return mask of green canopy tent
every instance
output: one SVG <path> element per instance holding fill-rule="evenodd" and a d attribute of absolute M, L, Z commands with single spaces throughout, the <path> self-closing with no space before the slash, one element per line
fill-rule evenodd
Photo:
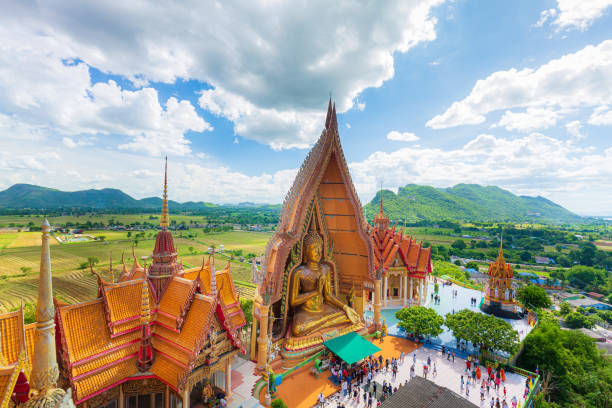
<path fill-rule="evenodd" d="M 355 332 L 351 332 L 349 333 L 324 342 L 324 346 L 326 347 L 341 359 L 349 365 L 361 360 L 381 350 L 381 349 Z"/>

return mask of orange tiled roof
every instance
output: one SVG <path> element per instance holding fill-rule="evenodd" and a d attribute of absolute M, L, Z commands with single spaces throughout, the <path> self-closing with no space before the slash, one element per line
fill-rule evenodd
<path fill-rule="evenodd" d="M 409 236 L 405 236 L 400 232 L 395 232 L 394 228 L 388 228 L 383 230 L 373 227 L 370 231 L 370 236 L 374 245 L 375 263 L 375 267 L 386 269 L 397 259 L 406 267 L 411 274 L 415 273 L 420 275 L 431 273 L 431 248 L 422 248 L 422 246 Z"/>
<path fill-rule="evenodd" d="M 79 401 L 93 394 L 98 391 L 117 383 L 134 374 L 137 372 L 137 367 L 136 363 L 137 357 L 135 356 L 131 358 L 109 367 L 107 367 L 91 375 L 78 379 L 73 382 L 74 397 L 75 401 Z"/>
<path fill-rule="evenodd" d="M 105 313 L 102 299 L 97 299 L 92 301 L 61 307 L 59 309 L 61 329 L 64 336 L 63 338 L 66 343 L 66 351 L 70 364 L 110 351 L 118 347 L 140 338 L 140 331 L 135 331 L 121 336 L 114 339 L 110 339 L 110 334 L 105 317 Z"/>
<path fill-rule="evenodd" d="M 150 370 L 156 375 L 164 381 L 176 389 L 180 388 L 179 379 L 184 373 L 184 369 L 182 369 L 168 359 L 161 355 L 156 358 L 156 359 Z"/>
<path fill-rule="evenodd" d="M 120 283 L 104 285 L 102 293 L 105 302 L 108 308 L 108 321 L 111 325 L 111 330 L 113 334 L 122 332 L 131 329 L 140 325 L 139 319 L 141 312 L 141 305 L 142 285 L 147 283 L 145 280 L 132 280 Z"/>
<path fill-rule="evenodd" d="M 0 406 L 3 407 L 8 406 L 13 390 L 12 388 L 13 386 L 14 373 L 17 365 L 11 365 L 9 366 L 0 367 Z"/>
<path fill-rule="evenodd" d="M 7 313 L 0 315 L 0 352 L 6 359 L 9 364 L 14 364 L 17 360 L 24 340 L 24 328 L 22 310 L 18 310 L 16 311 Z"/>
<path fill-rule="evenodd" d="M 179 317 L 181 313 L 181 307 L 190 306 L 186 304 L 191 293 L 195 290 L 193 281 L 178 277 L 173 277 L 170 281 L 167 288 L 162 297 L 158 309 L 164 313 L 177 317 Z"/>
<path fill-rule="evenodd" d="M 199 343 L 203 341 L 210 328 L 210 322 L 214 314 L 214 308 L 216 303 L 214 299 L 208 296 L 196 294 L 191 305 L 189 312 L 186 317 L 185 321 L 179 333 L 167 329 L 158 325 L 155 330 L 154 336 L 159 336 L 187 350 L 195 351 L 199 352 Z"/>

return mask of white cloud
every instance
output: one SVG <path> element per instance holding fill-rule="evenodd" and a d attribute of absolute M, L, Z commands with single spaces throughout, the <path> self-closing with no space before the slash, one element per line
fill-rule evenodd
<path fill-rule="evenodd" d="M 260 108 L 240 96 L 218 88 L 203 91 L 199 99 L 199 105 L 214 114 L 223 116 L 234 122 L 234 132 L 240 135 L 269 145 L 276 150 L 291 148 L 305 148 L 312 142 L 313 136 L 321 131 L 321 123 L 324 123 L 325 113 L 320 110 L 301 111 L 298 115 L 295 111 Z"/>
<path fill-rule="evenodd" d="M 419 140 L 419 136 L 418 138 L 414 133 L 408 132 L 400 132 L 393 130 L 395 131 L 390 131 L 386 136 L 388 140 L 398 141 L 409 142 L 414 142 Z"/>
<path fill-rule="evenodd" d="M 578 139 L 582 139 L 585 137 L 580 131 L 580 130 L 582 126 L 580 121 L 576 120 L 575 120 L 565 124 L 565 126 L 567 131 L 573 138 Z"/>
<path fill-rule="evenodd" d="M 67 147 L 72 149 L 78 147 L 89 146 L 93 145 L 93 143 L 83 138 L 76 140 L 72 138 L 68 137 L 63 137 L 62 140 L 63 145 Z"/>
<path fill-rule="evenodd" d="M 560 112 L 550 108 L 533 108 L 529 107 L 525 112 L 518 112 L 506 111 L 497 124 L 492 127 L 503 127 L 507 130 L 512 131 L 527 132 L 531 132 L 535 130 L 544 129 L 556 125 L 557 121 L 561 116 Z"/>
<path fill-rule="evenodd" d="M 463 100 L 454 102 L 445 112 L 429 120 L 426 125 L 435 129 L 440 129 L 463 125 L 473 125 L 485 122 L 487 113 L 499 110 L 524 107 L 531 108 L 566 110 L 612 103 L 612 66 L 612 40 L 607 40 L 595 46 L 590 45 L 577 52 L 552 60 L 536 69 L 526 68 L 519 70 L 514 68 L 504 71 L 498 71 L 481 80 L 477 81 L 470 94 Z"/>
<path fill-rule="evenodd" d="M 539 20 L 537 21 L 535 25 L 536 27 L 540 27 L 544 26 L 545 23 L 556 16 L 557 12 L 557 9 L 553 8 L 545 10 L 541 12 Z"/>
<path fill-rule="evenodd" d="M 610 107 L 605 105 L 604 106 L 600 106 L 595 109 L 589 118 L 588 123 L 592 125 L 612 125 L 612 109 L 608 108 Z"/>
<path fill-rule="evenodd" d="M 345 123 L 345 125 L 347 129 L 351 129 L 351 127 L 350 123 Z"/>
<path fill-rule="evenodd" d="M 437 19 L 431 15 L 431 9 L 444 1 L 438 0 L 391 2 L 383 6 L 376 2 L 360 4 L 348 2 L 332 3 L 322 0 L 307 1 L 299 6 L 282 2 L 256 1 L 240 4 L 210 1 L 156 5 L 134 2 L 80 2 L 60 0 L 51 5 L 46 3 L 28 4 L 16 2 L 5 6 L 0 17 L 0 43 L 22 43 L 22 48 L 4 55 L 16 62 L 5 66 L 3 77 L 8 78 L 27 67 L 31 75 L 28 82 L 32 88 L 48 89 L 47 84 L 58 83 L 55 75 L 45 76 L 45 70 L 15 58 L 33 48 L 49 51 L 56 71 L 69 71 L 59 63 L 59 59 L 85 62 L 73 64 L 70 84 L 75 84 L 73 106 L 84 96 L 80 84 L 89 82 L 86 63 L 104 72 L 128 77 L 137 86 L 146 86 L 151 81 L 173 83 L 178 79 L 193 79 L 210 84 L 218 93 L 217 98 L 237 96 L 250 107 L 248 111 L 240 110 L 238 116 L 234 109 L 223 103 L 215 113 L 234 121 L 235 133 L 278 148 L 301 147 L 312 144 L 321 130 L 312 126 L 313 120 L 325 109 L 328 92 L 333 92 L 339 113 L 354 107 L 361 110 L 366 106 L 356 99 L 364 89 L 380 86 L 394 75 L 394 54 L 406 52 L 420 43 L 435 40 Z M 13 103 L 24 107 L 36 105 L 36 100 L 25 89 Z M 146 148 L 140 139 L 126 146 Z M 185 145 L 179 141 L 175 151 L 186 151 Z M 48 47 L 37 47 L 44 42 Z M 43 111 L 53 110 L 48 105 Z"/>
<path fill-rule="evenodd" d="M 213 128 L 198 116 L 191 102 L 170 97 L 162 106 L 155 88 L 144 88 L 133 91 L 123 89 L 113 81 L 92 84 L 88 66 L 82 62 L 67 61 L 66 56 L 71 55 L 69 47 L 54 37 L 16 29 L 20 35 L 13 36 L 9 29 L 0 25 L 0 94 L 0 111 L 11 112 L 11 116 L 4 115 L 0 120 L 0 128 L 9 127 L 20 132 L 13 137 L 47 137 L 51 135 L 63 135 L 62 142 L 66 147 L 72 148 L 90 143 L 83 137 L 77 142 L 74 135 L 118 134 L 128 137 L 128 142 L 121 144 L 121 148 L 141 151 L 151 154 L 159 154 L 161 147 L 173 154 L 185 154 L 189 152 L 189 142 L 184 136 L 187 131 L 202 132 Z"/>
<path fill-rule="evenodd" d="M 549 20 L 556 26 L 558 30 L 562 30 L 577 29 L 584 32 L 592 23 L 596 19 L 602 16 L 607 9 L 612 5 L 612 0 L 557 0 L 557 8 L 542 11 L 539 21 L 535 25 L 541 27 Z"/>

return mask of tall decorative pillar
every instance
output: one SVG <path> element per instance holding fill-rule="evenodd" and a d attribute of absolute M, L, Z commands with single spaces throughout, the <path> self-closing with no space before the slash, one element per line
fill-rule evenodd
<path fill-rule="evenodd" d="M 375 329 L 379 329 L 381 326 L 381 279 L 375 279 L 374 302 L 374 325 Z"/>
<path fill-rule="evenodd" d="M 400 301 L 403 299 L 404 280 L 402 275 L 400 275 L 399 278 L 399 293 L 398 293 Z"/>
<path fill-rule="evenodd" d="M 225 391 L 226 397 L 230 397 L 232 392 L 231 377 L 231 371 L 232 369 L 231 360 L 228 358 L 225 363 Z"/>
<path fill-rule="evenodd" d="M 34 343 L 33 364 L 30 379 L 30 384 L 33 389 L 42 392 L 54 388 L 58 379 L 59 371 L 56 358 L 55 337 L 55 324 L 54 320 L 55 312 L 53 301 L 52 284 L 52 277 L 50 257 L 49 237 L 50 226 L 46 218 L 42 225 L 42 243 L 38 292 L 37 305 L 35 316 L 36 318 L 36 326 L 34 336 Z"/>
<path fill-rule="evenodd" d="M 183 393 L 183 407 L 181 408 L 189 408 L 190 406 L 190 393 L 189 386 L 190 385 L 186 384 L 186 387 Z"/>
<path fill-rule="evenodd" d="M 386 274 L 385 274 L 384 278 L 383 293 L 383 304 L 386 309 L 387 306 L 387 298 L 388 282 L 388 278 Z"/>
<path fill-rule="evenodd" d="M 408 277 L 409 283 L 409 300 L 410 306 L 412 306 L 413 300 L 413 281 L 412 277 Z"/>
<path fill-rule="evenodd" d="M 407 289 L 408 284 L 408 280 L 407 275 L 404 275 L 402 278 L 403 282 L 404 282 L 403 286 L 402 301 L 402 306 L 405 307 L 406 307 L 407 303 L 407 299 L 408 287 Z"/>
<path fill-rule="evenodd" d="M 253 318 L 251 326 L 251 331 L 250 352 L 250 360 L 254 361 L 256 360 L 257 340 L 257 336 L 258 320 L 254 318 Z"/>
<path fill-rule="evenodd" d="M 265 370 L 267 362 L 268 333 L 268 325 L 269 305 L 259 304 L 260 315 L 259 324 L 260 328 L 260 332 L 257 343 L 258 344 L 257 351 L 257 364 L 256 368 L 261 371 Z"/>
<path fill-rule="evenodd" d="M 123 385 L 119 385 L 119 395 L 118 408 L 125 408 L 125 401 L 123 389 Z M 167 393 L 168 389 L 167 391 L 168 386 L 166 386 L 166 390 L 165 397 L 166 398 Z M 164 405 L 165 407 L 168 405 Z"/>

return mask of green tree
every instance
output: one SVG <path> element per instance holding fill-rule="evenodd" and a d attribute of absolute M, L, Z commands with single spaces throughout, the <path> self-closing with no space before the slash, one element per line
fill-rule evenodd
<path fill-rule="evenodd" d="M 571 305 L 567 302 L 562 302 L 560 305 L 560 314 L 564 316 L 570 313 L 571 313 L 572 309 Z"/>
<path fill-rule="evenodd" d="M 525 338 L 523 349 L 517 361 L 519 367 L 532 371 L 537 367 L 544 378 L 550 380 L 543 391 L 543 395 L 547 401 L 553 402 L 565 407 L 609 407 L 612 399 L 612 362 L 602 357 L 594 343 L 591 339 L 579 331 L 571 330 L 561 330 L 554 320 L 540 319 L 540 324 Z"/>
<path fill-rule="evenodd" d="M 460 250 L 462 250 L 466 248 L 466 244 L 465 244 L 464 240 L 459 239 L 457 240 L 456 240 L 450 245 L 454 248 Z"/>
<path fill-rule="evenodd" d="M 253 300 L 251 299 L 240 299 L 240 303 L 241 307 L 246 319 L 246 320 L 249 325 L 252 321 L 253 317 L 252 310 L 253 312 Z"/>
<path fill-rule="evenodd" d="M 20 267 L 21 272 L 25 275 L 29 272 L 30 272 L 32 268 L 30 267 L 29 267 L 24 266 Z"/>
<path fill-rule="evenodd" d="M 515 351 L 518 345 L 518 332 L 507 322 L 494 316 L 480 313 L 465 309 L 453 314 L 447 314 L 445 324 L 453 333 L 456 338 L 478 344 L 487 349 L 507 352 L 511 353 Z"/>
<path fill-rule="evenodd" d="M 277 398 L 271 402 L 271 408 L 288 408 L 288 407 L 281 398 Z"/>
<path fill-rule="evenodd" d="M 543 288 L 533 285 L 529 285 L 521 287 L 517 291 L 516 298 L 524 305 L 529 307 L 538 308 L 549 308 L 552 304 L 551 300 L 546 292 Z"/>
<path fill-rule="evenodd" d="M 413 333 L 417 336 L 424 336 L 428 335 L 433 337 L 437 336 L 443 332 L 442 326 L 444 322 L 444 318 L 438 314 L 435 310 L 421 306 L 416 306 L 411 308 L 403 308 L 396 312 L 395 316 L 399 321 L 398 326 L 404 329 L 408 333 Z"/>
<path fill-rule="evenodd" d="M 521 261 L 525 262 L 529 262 L 531 260 L 532 256 L 530 252 L 526 250 L 520 252 L 520 257 Z"/>
<path fill-rule="evenodd" d="M 591 328 L 593 325 L 593 321 L 589 317 L 577 312 L 570 312 L 565 318 L 565 322 L 568 327 L 573 329 L 584 328 Z"/>
<path fill-rule="evenodd" d="M 192 255 L 194 251 L 194 247 L 192 246 L 190 246 L 189 245 L 188 250 Z"/>
<path fill-rule="evenodd" d="M 96 257 L 94 256 L 91 256 L 87 258 L 88 260 L 87 265 L 91 265 L 90 264 L 94 266 L 101 261 Z"/>
<path fill-rule="evenodd" d="M 434 285 L 434 292 L 437 294 L 439 291 L 439 284 L 436 282 Z"/>
<path fill-rule="evenodd" d="M 473 270 L 479 271 L 479 266 L 477 262 L 471 261 L 466 264 L 466 268 L 471 269 L 475 269 Z"/>

